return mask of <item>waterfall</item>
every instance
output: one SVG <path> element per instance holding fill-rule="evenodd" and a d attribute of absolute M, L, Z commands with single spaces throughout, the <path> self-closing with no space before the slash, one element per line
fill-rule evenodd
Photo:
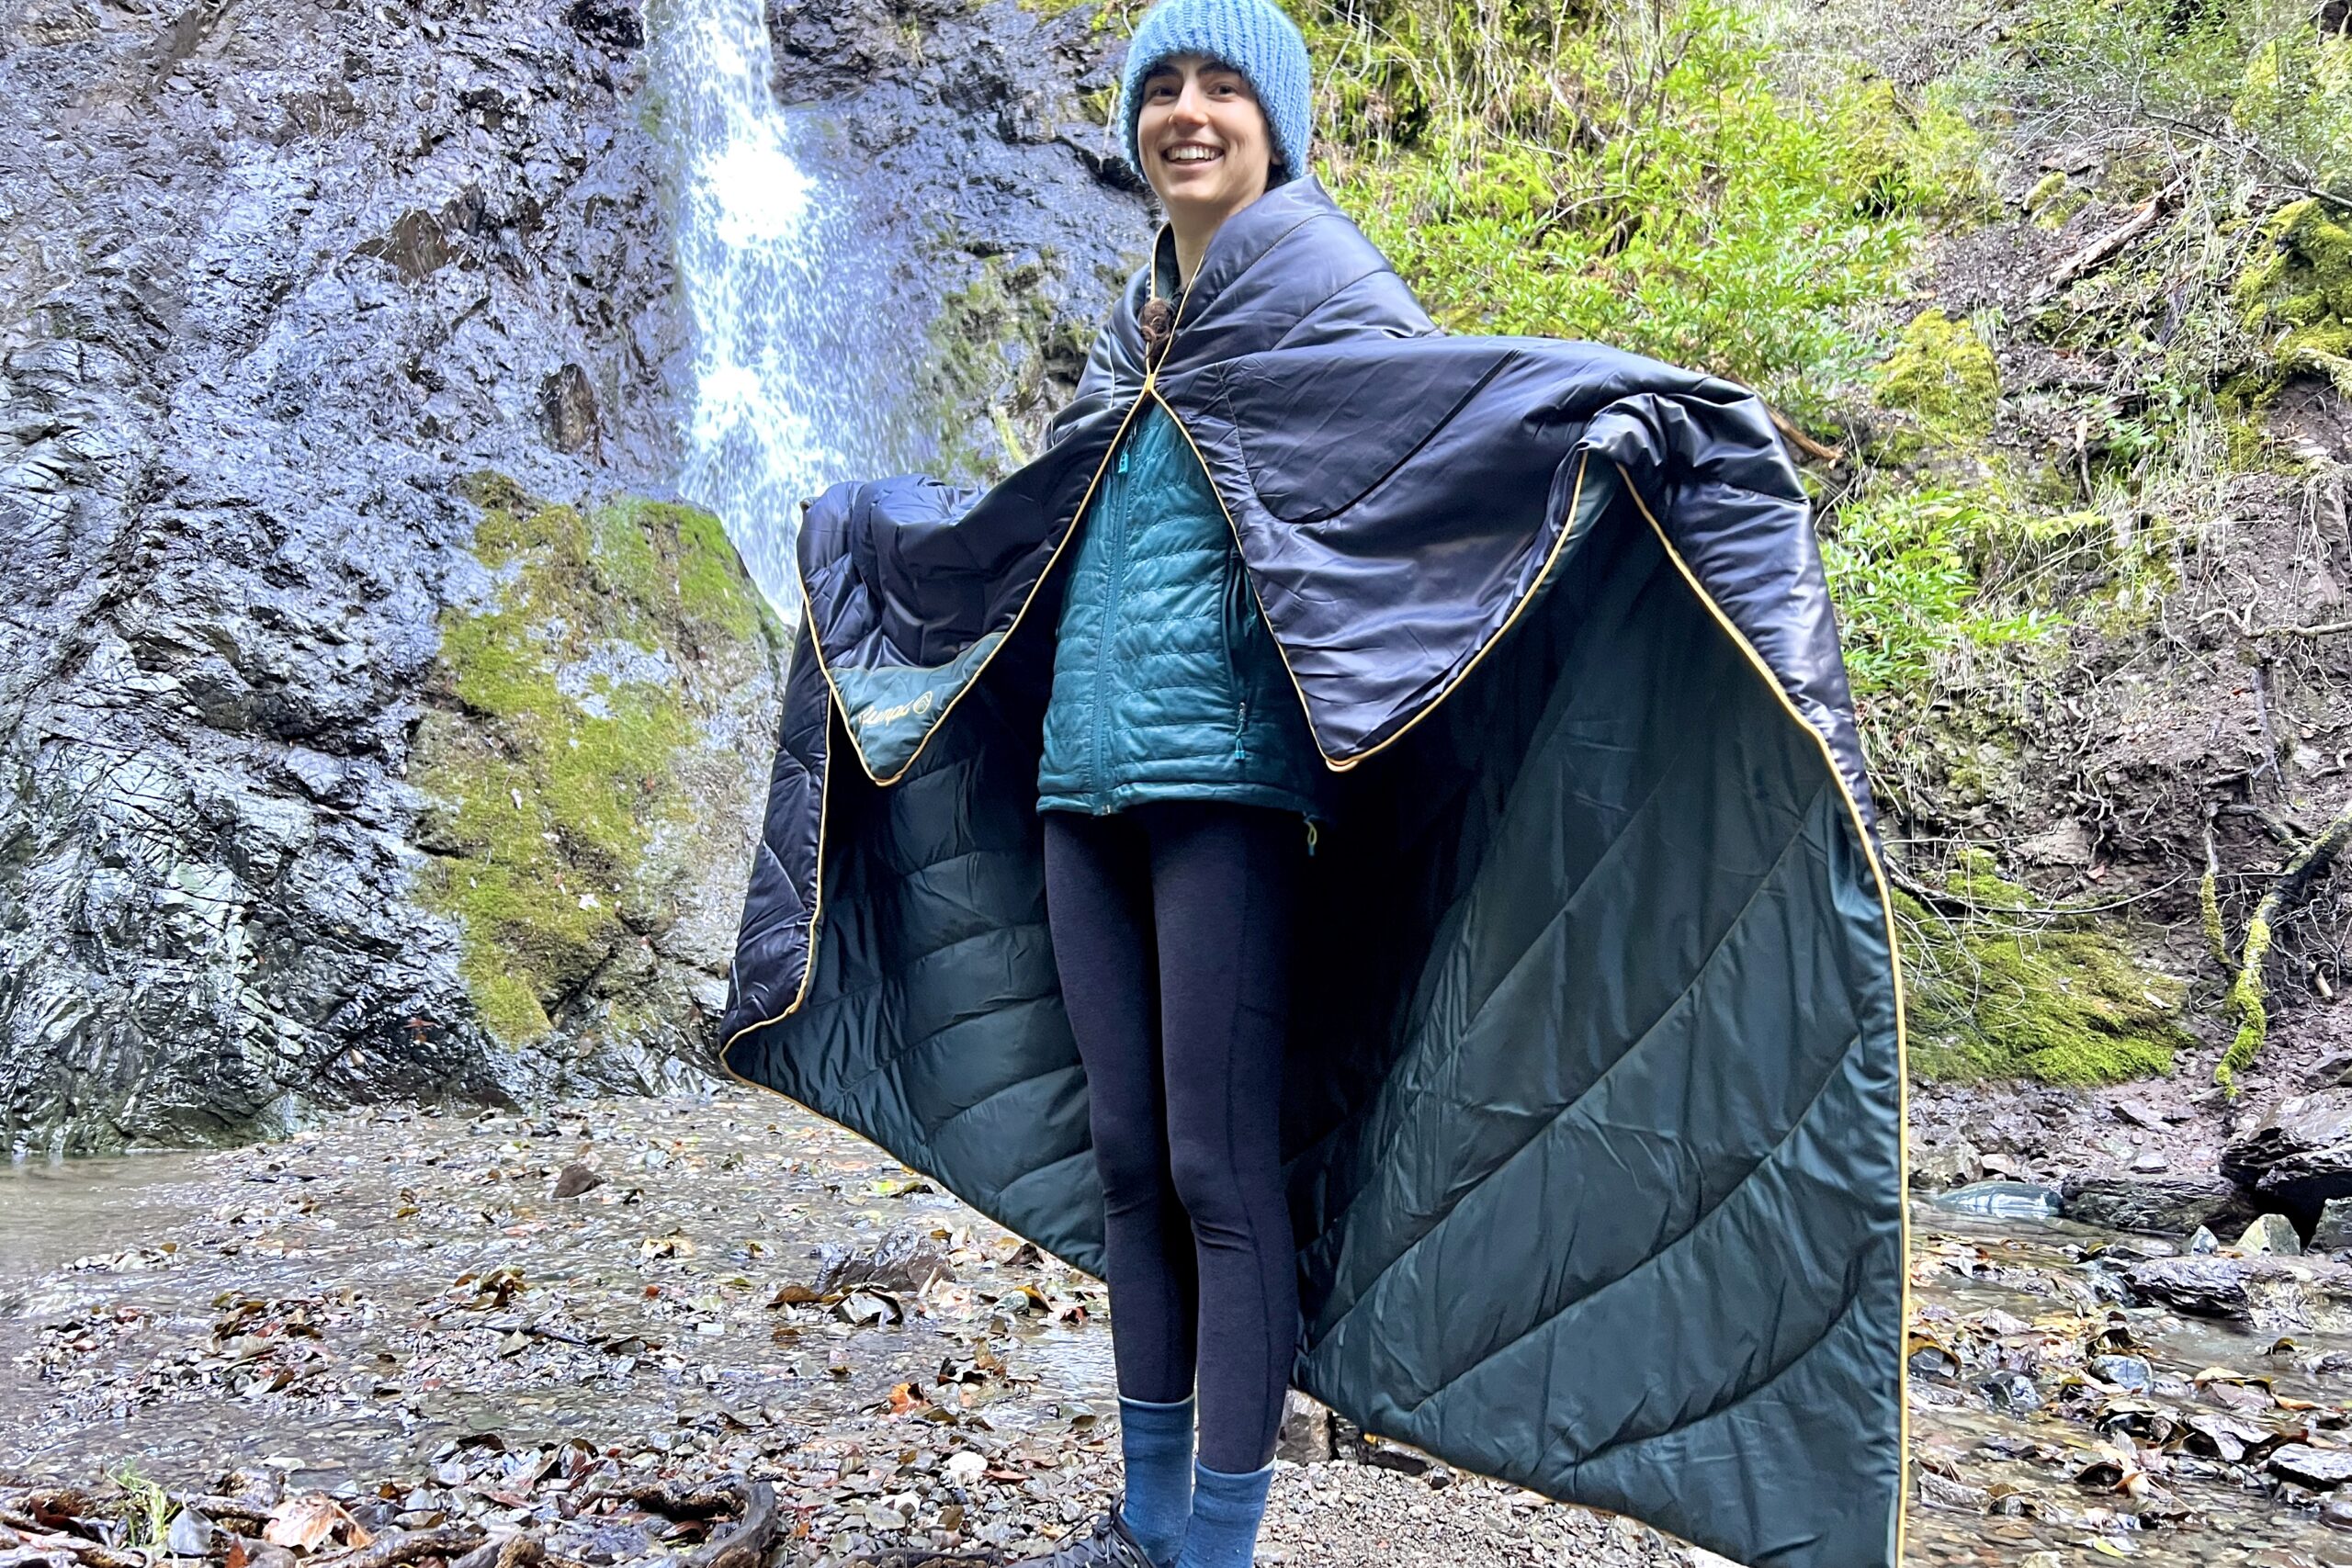
<path fill-rule="evenodd" d="M 837 480 L 903 471 L 908 444 L 896 411 L 909 371 L 907 344 L 887 323 L 906 319 L 905 303 L 888 298 L 888 246 L 862 233 L 847 183 L 824 171 L 821 111 L 780 107 L 770 87 L 772 59 L 761 0 L 659 0 L 648 9 L 652 100 L 671 161 L 669 186 L 678 275 L 690 319 L 693 361 L 684 415 L 681 495 L 721 519 L 760 587 L 787 619 L 797 619 L 799 598 L 791 561 L 800 502 Z"/>

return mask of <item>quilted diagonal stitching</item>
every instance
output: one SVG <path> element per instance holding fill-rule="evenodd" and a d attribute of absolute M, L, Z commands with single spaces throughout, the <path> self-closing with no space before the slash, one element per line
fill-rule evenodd
<path fill-rule="evenodd" d="M 1638 1053 L 1694 992 L 1766 888 L 1772 886 L 1778 873 L 1796 846 L 1815 841 L 1809 831 L 1801 827 L 1783 845 L 1735 915 L 1705 955 L 1693 969 L 1690 978 L 1595 1079 L 1573 1099 L 1559 1108 L 1516 1147 L 1491 1167 L 1479 1180 L 1478 1186 L 1496 1179 L 1540 1142 L 1562 1121 Z M 1360 1293 L 1330 1324 L 1319 1339 L 1337 1333 L 1349 1317 L 1376 1293 L 1380 1281 L 1400 1266 L 1425 1243 L 1443 1230 L 1462 1206 L 1458 1202 L 1438 1217 L 1391 1260 L 1379 1268 Z M 1568 913 L 1564 908 L 1533 936 L 1507 971 L 1505 976 L 1517 972 L 1535 950 L 1541 939 Z M 1484 1002 L 1461 1031 L 1464 1038 L 1474 1032 L 1487 1005 Z M 1817 789 L 1800 815 L 1800 823 L 1826 795 L 1826 789 Z M 1744 1175 L 1717 1202 L 1725 1201 L 1746 1179 Z M 1693 1217 L 1692 1228 L 1704 1220 L 1716 1205 Z M 1749 1168 L 1750 1173 L 1771 1156 L 1769 1151 Z M 1586 1293 L 1587 1298 L 1616 1281 L 1607 1281 Z M 1820 1093 L 1819 1088 L 1807 1101 L 1808 1111 Z M 1675 1243 L 1671 1241 L 1652 1257 L 1660 1256 Z M 1803 1112 L 1792 1127 L 1802 1124 Z M 1508 1344 L 1488 1354 L 1508 1348 Z"/>

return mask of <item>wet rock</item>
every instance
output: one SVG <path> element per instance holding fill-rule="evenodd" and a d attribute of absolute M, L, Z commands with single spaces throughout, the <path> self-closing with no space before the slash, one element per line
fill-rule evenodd
<path fill-rule="evenodd" d="M 564 1167 L 558 1176 L 551 1195 L 558 1200 L 578 1197 L 605 1183 L 605 1177 L 585 1163 L 574 1162 Z"/>
<path fill-rule="evenodd" d="M 2151 1364 L 2144 1358 L 2121 1355 L 2103 1355 L 2091 1358 L 2087 1363 L 2089 1372 L 2103 1382 L 2133 1392 L 2143 1392 L 2153 1384 L 2154 1376 Z"/>
<path fill-rule="evenodd" d="M 2042 1395 L 2033 1379 L 2023 1371 L 2005 1371 L 1981 1382 L 1976 1385 L 1977 1391 L 1996 1409 L 2016 1414 L 2038 1410 L 2043 1403 Z"/>
<path fill-rule="evenodd" d="M 1958 1139 L 1933 1145 L 1922 1145 L 1915 1141 L 1908 1156 L 1909 1184 L 1932 1191 L 1960 1186 L 1981 1179 L 1984 1173 L 1980 1153 L 1964 1140 Z"/>
<path fill-rule="evenodd" d="M 216 1531 L 212 1522 L 194 1506 L 185 1506 L 175 1513 L 169 1527 L 165 1545 L 172 1555 L 183 1557 L 202 1557 L 208 1553 Z"/>
<path fill-rule="evenodd" d="M 1331 1414 L 1326 1406 L 1294 1389 L 1288 1393 L 1279 1433 L 1276 1457 L 1298 1463 L 1311 1463 L 1334 1458 Z"/>
<path fill-rule="evenodd" d="M 874 1248 L 851 1251 L 830 1249 L 813 1289 L 820 1297 L 865 1287 L 914 1296 L 936 1280 L 956 1278 L 953 1266 L 943 1248 L 929 1235 L 910 1231 L 892 1232 Z"/>
<path fill-rule="evenodd" d="M 2310 1249 L 2316 1252 L 2331 1252 L 2352 1248 L 2352 1199 L 2335 1199 L 2324 1203 L 2311 1239 Z"/>
<path fill-rule="evenodd" d="M 563 14 L 566 24 L 586 38 L 610 49 L 625 51 L 641 48 L 645 40 L 642 23 L 636 6 L 628 0 L 574 0 Z"/>
<path fill-rule="evenodd" d="M 1917 1474 L 1918 1499 L 1928 1506 L 1952 1511 L 1981 1514 L 1985 1511 L 1991 1496 L 1986 1489 L 1970 1485 L 1923 1469 Z"/>
<path fill-rule="evenodd" d="M 2255 1209 L 2241 1188 L 2221 1178 L 2151 1178 L 2137 1175 L 2069 1178 L 2063 1186 L 2064 1217 L 2110 1229 L 2165 1235 L 2189 1235 L 2200 1227 L 2234 1232 L 2254 1218 Z"/>
<path fill-rule="evenodd" d="M 2320 1522 L 2327 1528 L 2352 1532 L 2352 1499 L 2336 1497 L 2328 1499 L 2322 1506 L 2319 1516 Z"/>
<path fill-rule="evenodd" d="M 2332 1489 L 2352 1480 L 2352 1450 L 2318 1449 L 2305 1444 L 2290 1443 L 2270 1453 L 2266 1467 L 2270 1472 L 2290 1481 L 2319 1490 Z"/>
<path fill-rule="evenodd" d="M 2301 1256 L 2302 1249 L 2300 1237 L 2290 1221 L 2283 1214 L 2273 1213 L 2261 1216 L 2246 1228 L 2234 1245 L 2242 1253 L 2283 1256 Z"/>
<path fill-rule="evenodd" d="M 2352 1089 L 2330 1089 L 2284 1099 L 2267 1113 L 2254 1120 L 2223 1147 L 2221 1163 L 2223 1174 L 2290 1210 L 2304 1210 L 2313 1217 L 2327 1200 L 2352 1196 Z"/>
<path fill-rule="evenodd" d="M 860 207 L 857 220 L 878 232 L 904 232 L 910 212 L 933 220 L 934 236 L 899 268 L 944 293 L 906 303 L 911 318 L 934 321 L 930 352 L 907 380 L 914 423 L 952 434 L 927 467 L 942 478 L 991 479 L 1018 466 L 1074 385 L 1110 295 L 1145 258 L 1155 218 L 1111 130 L 1086 98 L 1114 85 L 1122 48 L 1117 29 L 1096 26 L 1096 7 L 968 4 L 968 0 L 766 0 L 775 91 L 786 105 L 821 100 L 846 135 L 844 193 Z"/>
<path fill-rule="evenodd" d="M 2247 1259 L 2194 1256 L 2187 1258 L 2159 1259 L 2135 1265 L 2125 1272 L 2125 1280 L 2135 1300 L 2143 1304 L 2161 1305 L 2192 1316 L 2241 1319 L 2251 1315 L 2251 1303 L 2247 1290 L 2247 1275 L 2260 1266 Z"/>
<path fill-rule="evenodd" d="M 2211 1229 L 2199 1224 L 2189 1239 L 2188 1249 L 2192 1256 L 2205 1256 L 2216 1253 L 2220 1250 L 2219 1239 Z"/>
<path fill-rule="evenodd" d="M 1367 1435 L 1361 1451 L 1361 1461 L 1374 1467 L 1393 1471 L 1409 1476 L 1425 1476 L 1431 1469 L 1433 1461 L 1419 1450 L 1388 1440 Z"/>
<path fill-rule="evenodd" d="M 2138 1264 L 2126 1270 L 2123 1279 L 2134 1303 L 2165 1306 L 2188 1315 L 2248 1320 L 2265 1330 L 2286 1332 L 2307 1329 L 2324 1320 L 2330 1326 L 2346 1323 L 2345 1304 L 2352 1300 L 2352 1266 L 2318 1259 L 2260 1254 L 2236 1257 L 2218 1255 L 2157 1259 Z"/>
<path fill-rule="evenodd" d="M 2064 1198 L 2058 1190 L 2030 1182 L 2002 1180 L 1977 1182 L 1939 1195 L 1932 1201 L 1939 1206 L 1964 1213 L 2007 1218 L 2044 1219 L 2058 1218 L 2064 1210 Z"/>

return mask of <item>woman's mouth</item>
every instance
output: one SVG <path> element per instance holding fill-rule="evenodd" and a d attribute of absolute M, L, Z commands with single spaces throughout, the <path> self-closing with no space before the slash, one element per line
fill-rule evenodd
<path fill-rule="evenodd" d="M 1200 166 L 1218 161 L 1223 156 L 1220 151 L 1192 144 L 1186 144 L 1166 150 L 1162 153 L 1163 162 L 1178 167 Z"/>

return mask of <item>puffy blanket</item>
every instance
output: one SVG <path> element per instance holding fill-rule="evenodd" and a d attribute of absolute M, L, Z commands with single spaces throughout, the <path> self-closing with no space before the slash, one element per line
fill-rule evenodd
<path fill-rule="evenodd" d="M 1061 1004 L 1046 920 L 1035 777 L 1062 554 L 1121 430 L 1156 399 L 1186 432 L 1211 477 L 1340 799 L 1310 867 L 1283 1117 L 1305 1316 L 1295 1382 L 1369 1430 L 1561 1499 L 1626 1513 L 1757 1568 L 1893 1568 L 1905 1515 L 1903 1034 L 1892 928 L 1849 696 L 1805 497 L 1764 409 L 1739 387 L 1587 343 L 1443 333 L 1312 176 L 1281 186 L 1227 220 L 1148 351 L 1149 264 L 1134 274 L 1038 457 L 985 489 L 909 476 L 835 485 L 804 506 L 797 551 L 807 605 L 721 1036 L 729 1068 L 865 1135 L 1012 1229 L 1099 1272 L 1102 1226 L 1081 1069 Z"/>

